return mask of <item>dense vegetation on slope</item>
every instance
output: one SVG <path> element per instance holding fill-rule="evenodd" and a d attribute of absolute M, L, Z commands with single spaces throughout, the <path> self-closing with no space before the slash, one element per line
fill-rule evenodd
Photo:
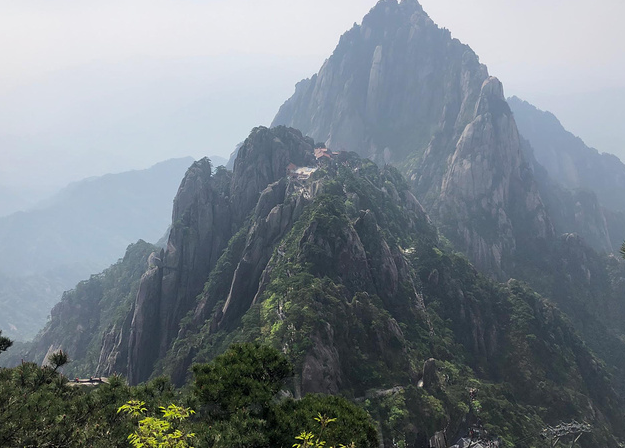
<path fill-rule="evenodd" d="M 436 25 L 416 0 L 380 0 L 361 22 L 342 36 L 333 54 L 314 77 L 298 83 L 295 93 L 278 111 L 274 123 L 295 127 L 334 150 L 354 151 L 379 163 L 394 163 L 408 181 L 412 190 L 444 235 L 482 271 L 500 280 L 512 277 L 518 248 L 529 246 L 539 249 L 553 234 L 553 227 L 537 189 L 531 165 L 522 152 L 518 130 L 504 96 L 502 82 L 492 77 L 471 48 L 452 37 L 449 31 Z"/>
<path fill-rule="evenodd" d="M 450 437 L 462 435 L 468 424 L 461 423 L 471 404 L 466 392 L 470 387 L 482 390 L 480 418 L 488 423 L 489 431 L 511 444 L 521 439 L 537 443 L 541 425 L 567 419 L 594 419 L 596 441 L 609 446 L 614 444 L 608 433 L 621 431 L 622 404 L 612 389 L 610 374 L 595 359 L 560 312 L 518 281 L 499 286 L 478 274 L 463 257 L 447 254 L 437 247 L 436 235 L 425 217 L 404 206 L 411 201 L 405 182 L 393 167 L 377 168 L 374 164 L 348 155 L 324 166 L 307 182 L 318 192 L 283 239 L 274 244 L 274 250 L 254 300 L 241 305 L 224 320 L 224 306 L 230 289 L 217 286 L 231 283 L 245 233 L 252 238 L 254 225 L 236 235 L 220 260 L 199 302 L 206 321 L 191 312 L 161 369 L 181 379 L 190 360 L 209 360 L 234 341 L 259 340 L 280 347 L 298 369 L 293 382 L 294 392 L 319 391 L 346 394 L 354 398 L 367 397 L 368 410 L 382 420 L 382 431 L 387 443 L 401 438 L 411 446 L 450 423 Z M 432 356 L 440 367 L 436 387 L 419 388 L 423 363 Z M 589 406 L 603 409 L 593 417 L 584 410 Z M 404 416 L 390 421 L 389 409 Z M 262 217 L 254 216 L 251 221 L 257 224 Z M 281 205 L 297 198 L 295 193 Z M 389 394 L 374 392 L 389 389 Z"/>
<path fill-rule="evenodd" d="M 450 441 L 467 434 L 471 426 L 480 424 L 506 446 L 538 446 L 541 427 L 565 420 L 585 420 L 593 425 L 593 433 L 584 437 L 583 446 L 616 446 L 616 437 L 623 437 L 623 402 L 615 390 L 610 370 L 591 353 L 568 320 L 557 309 L 517 280 L 501 285 L 480 275 L 463 256 L 454 254 L 438 234 L 397 169 L 389 166 L 381 167 L 352 153 L 340 153 L 314 161 L 312 143 L 295 130 L 256 128 L 240 150 L 233 173 L 211 169 L 209 162 L 198 161 L 188 172 L 175 205 L 175 222 L 166 251 L 150 253 L 154 248 L 141 244 L 131 247 L 124 261 L 68 294 L 57 308 L 68 312 L 65 320 L 77 323 L 76 331 L 55 319 L 35 343 L 40 357 L 49 346 L 79 353 L 69 371 L 95 375 L 119 372 L 131 376 L 168 374 L 178 386 L 191 381 L 191 364 L 213 360 L 235 342 L 263 342 L 283 351 L 294 370 L 286 386 L 296 398 L 311 392 L 339 394 L 361 403 L 379 423 L 385 447 L 400 443 L 416 447 L 444 428 Z M 292 160 L 315 165 L 311 176 L 285 173 Z M 167 341 L 161 328 L 169 321 L 172 340 L 164 346 L 153 341 Z M 154 372 L 139 359 L 155 360 Z M 189 286 L 203 277 L 203 289 Z M 185 318 L 174 321 L 171 309 Z M 231 202 L 244 206 L 232 213 Z M 209 218 L 210 232 L 201 230 Z"/>
<path fill-rule="evenodd" d="M 319 415 L 337 420 L 322 435 L 323 439 L 332 444 L 355 442 L 357 447 L 372 448 L 377 446 L 376 430 L 366 412 L 342 398 L 311 394 L 298 402 L 287 396 L 277 396 L 291 370 L 284 356 L 274 349 L 257 345 L 238 345 L 208 364 L 197 366 L 198 375 L 194 383 L 194 390 L 176 391 L 166 378 L 158 378 L 142 386 L 128 387 L 121 377 L 115 376 L 96 386 L 81 386 L 70 381 L 51 367 L 41 367 L 28 362 L 14 368 L 0 370 L 0 445 L 5 448 L 40 447 L 129 447 L 128 436 L 136 430 L 137 422 L 117 410 L 130 400 L 139 401 L 149 414 L 156 414 L 160 406 L 167 407 L 175 403 L 198 410 L 191 418 L 172 422 L 172 429 L 194 434 L 191 445 L 199 448 L 268 447 L 291 447 L 301 431 L 312 431 L 319 435 L 319 427 L 314 419 Z M 164 427 L 156 421 L 151 434 L 160 434 Z M 280 366 L 273 371 L 270 366 Z M 265 376 L 259 372 L 273 373 Z"/>
<path fill-rule="evenodd" d="M 381 1 L 362 22 L 344 36 L 332 57 L 317 76 L 302 83 L 275 120 L 301 125 L 306 132 L 341 149 L 352 148 L 380 160 L 398 162 L 408 179 L 392 166 L 379 167 L 349 152 L 334 153 L 289 127 L 255 128 L 239 149 L 232 171 L 213 169 L 208 158 L 196 162 L 187 172 L 174 203 L 172 231 L 162 251 L 141 242 L 131 247 L 123 261 L 67 293 L 29 352 L 40 362 L 51 349 L 63 348 L 76 359 L 67 371 L 88 375 L 121 372 L 135 385 L 165 372 L 180 387 L 195 378 L 195 394 L 218 434 L 206 433 L 205 446 L 284 446 L 293 442 L 266 431 L 269 427 L 295 427 L 289 418 L 318 408 L 318 399 L 305 395 L 310 392 L 342 395 L 360 404 L 376 420 L 384 446 L 424 447 L 431 436 L 454 441 L 476 429 L 488 440 L 498 439 L 503 446 L 539 446 L 542 427 L 573 419 L 590 423 L 594 431 L 580 440 L 583 446 L 617 447 L 624 434 L 623 262 L 597 255 L 573 234 L 558 238 L 549 207 L 568 192 L 545 192 L 519 133 L 499 81 L 489 77 L 475 54 L 432 23 L 415 0 Z M 483 276 L 438 233 L 411 191 L 417 192 L 447 234 L 484 271 L 508 282 L 501 284 Z M 259 372 L 269 383 L 259 389 L 249 388 L 245 397 L 230 395 L 240 387 L 238 372 Z M 368 421 L 359 431 L 362 446 L 374 445 L 367 416 L 353 409 L 350 427 Z M 265 349 L 231 344 L 242 342 L 265 343 L 284 354 L 256 362 Z M 523 283 L 509 277 L 529 280 L 534 288 L 556 302 L 570 318 Z M 285 393 L 302 400 L 271 401 L 286 379 Z M 234 385 L 218 388 L 216 379 L 226 377 Z M 576 207 L 580 197 L 568 196 L 565 205 Z M 577 210 L 563 209 L 560 217 L 578 216 Z M 336 407 L 351 407 L 346 400 L 335 398 Z M 247 358 L 244 364 L 232 359 L 232 352 Z M 191 366 L 213 360 L 212 366 Z M 286 364 L 293 368 L 287 379 Z"/>
<path fill-rule="evenodd" d="M 127 316 L 132 308 L 141 277 L 148 267 L 148 257 L 158 248 L 141 240 L 129 246 L 123 259 L 101 273 L 77 284 L 75 288 L 63 294 L 62 300 L 52 309 L 50 320 L 43 331 L 47 339 L 37 339 L 27 348 L 28 352 L 7 353 L 8 360 L 3 361 L 6 366 L 18 364 L 20 356 L 42 363 L 50 353 L 62 349 L 70 353 L 75 362 L 70 365 L 68 372 L 73 376 L 88 377 L 94 375 L 100 359 L 101 344 L 116 344 L 115 340 L 104 339 L 105 332 L 114 329 L 118 337 L 128 330 Z M 119 352 L 114 364 L 126 364 L 127 353 Z"/>
<path fill-rule="evenodd" d="M 501 83 L 489 75 L 473 51 L 436 26 L 415 0 L 382 0 L 358 24 L 342 36 L 333 54 L 315 76 L 298 84 L 294 95 L 280 108 L 273 123 L 292 125 L 334 149 L 351 150 L 398 166 L 440 231 L 482 272 L 503 281 L 512 278 L 522 279 L 564 309 L 594 350 L 603 350 L 609 365 L 624 365 L 615 353 L 625 352 L 620 324 L 625 308 L 625 291 L 621 286 L 624 272 L 613 259 L 593 254 L 588 245 L 600 251 L 614 251 L 625 237 L 623 213 L 605 210 L 600 205 L 613 204 L 623 184 L 623 165 L 591 149 L 563 129 L 555 118 L 514 100 L 507 105 Z M 535 151 L 518 133 L 516 122 L 535 147 Z M 591 188 L 595 191 L 570 191 L 565 188 Z M 584 242 L 567 234 L 580 233 Z M 605 350 L 605 340 L 610 340 L 610 350 Z M 535 160 L 546 163 L 547 170 Z"/>

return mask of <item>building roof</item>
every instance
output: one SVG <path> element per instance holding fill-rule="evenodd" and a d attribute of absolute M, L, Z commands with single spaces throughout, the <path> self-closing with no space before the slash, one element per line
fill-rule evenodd
<path fill-rule="evenodd" d="M 315 148 L 314 150 L 314 154 L 317 159 L 319 159 L 322 157 L 332 158 L 332 154 L 330 152 L 327 148 Z"/>

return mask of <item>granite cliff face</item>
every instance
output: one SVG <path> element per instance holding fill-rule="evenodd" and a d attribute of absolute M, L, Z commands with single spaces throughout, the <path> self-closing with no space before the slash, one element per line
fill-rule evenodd
<path fill-rule="evenodd" d="M 174 203 L 172 219 L 172 227 L 166 249 L 156 258 L 156 263 L 143 275 L 135 303 L 128 342 L 128 356 L 127 373 L 130 383 L 137 383 L 148 379 L 153 372 L 156 361 L 164 357 L 172 341 L 177 334 L 180 321 L 195 306 L 196 298 L 202 291 L 209 276 L 230 239 L 256 205 L 261 191 L 270 184 L 285 176 L 287 166 L 291 163 L 305 164 L 314 160 L 312 153 L 312 142 L 303 138 L 299 132 L 283 128 L 272 133 L 262 127 L 254 130 L 241 149 L 233 173 L 220 168 L 213 174 L 209 159 L 203 159 L 191 166 L 182 182 Z M 254 264 L 255 248 L 251 248 L 245 259 L 253 258 L 247 265 L 243 260 L 237 272 L 249 282 L 247 267 Z M 262 239 L 269 236 L 259 232 Z"/>
<path fill-rule="evenodd" d="M 532 168 L 521 151 L 518 130 L 504 97 L 502 83 L 488 75 L 487 70 L 472 50 L 435 25 L 415 0 L 399 2 L 389 0 L 379 2 L 363 20 L 362 25 L 356 26 L 343 35 L 335 51 L 315 76 L 298 84 L 294 95 L 280 109 L 273 123 L 294 126 L 332 148 L 353 150 L 376 161 L 396 164 L 410 181 L 417 196 L 444 232 L 480 269 L 502 279 L 507 278 L 514 266 L 514 256 L 517 245 L 537 245 L 555 234 L 533 177 Z"/>
<path fill-rule="evenodd" d="M 309 166 L 315 164 L 312 140 L 303 137 L 299 131 L 283 128 L 272 130 L 256 127 L 242 147 L 233 173 L 222 168 L 214 170 L 207 158 L 196 162 L 188 169 L 174 201 L 171 228 L 165 249 L 152 248 L 141 263 L 128 255 L 135 263 L 124 267 L 133 272 L 133 279 L 123 295 L 116 289 L 106 308 L 118 309 L 118 316 L 100 315 L 102 309 L 89 303 L 105 301 L 101 293 L 86 294 L 81 286 L 66 297 L 53 311 L 53 319 L 37 338 L 27 357 L 40 361 L 48 350 L 47 346 L 69 348 L 81 362 L 79 373 L 109 375 L 116 372 L 126 375 L 132 384 L 147 380 L 153 373 L 155 364 L 164 357 L 178 333 L 181 320 L 196 307 L 196 298 L 202 294 L 207 281 L 233 236 L 251 223 L 249 240 L 237 266 L 229 297 L 223 310 L 225 320 L 231 313 L 240 314 L 241 300 L 251 302 L 253 295 L 247 300 L 253 284 L 257 282 L 273 250 L 273 242 L 288 230 L 289 222 L 298 217 L 307 199 L 302 195 L 292 204 L 276 208 L 292 190 L 287 191 L 286 174 L 288 165 Z M 82 322 L 65 335 L 61 334 L 63 319 Z M 85 283 L 90 288 L 103 289 L 102 285 L 90 281 Z M 134 294 L 131 301 L 126 293 Z"/>
<path fill-rule="evenodd" d="M 597 425 L 618 432 L 619 399 L 610 382 L 559 311 L 517 281 L 498 286 L 478 274 L 465 260 L 444 254 L 437 246 L 437 235 L 423 209 L 395 168 L 379 168 L 353 154 L 342 153 L 322 162 L 310 177 L 290 176 L 273 183 L 262 192 L 250 220 L 235 235 L 212 272 L 197 305 L 181 325 L 179 335 L 156 369 L 183 383 L 191 363 L 209 360 L 234 341 L 259 340 L 279 347 L 294 363 L 293 394 L 300 395 L 310 392 L 335 393 L 372 397 L 418 392 L 413 401 L 418 408 L 422 395 L 441 397 L 440 392 L 454 387 L 448 373 L 440 376 L 432 356 L 446 359 L 439 369 L 466 356 L 472 361 L 464 361 L 479 378 L 501 382 L 529 409 L 547 401 L 573 403 L 565 396 L 577 387 L 573 400 L 598 410 L 593 417 Z M 418 423 L 404 433 L 410 441 L 432 436 L 432 432 Z M 550 409 L 550 419 L 567 418 L 570 407 L 557 405 Z M 447 415 L 450 432 L 462 430 L 462 416 Z M 392 446 L 391 431 L 383 425 L 382 434 L 386 446 Z M 566 355 L 558 355 L 552 343 L 567 346 Z M 615 445 L 610 436 L 598 436 L 606 446 Z M 581 254 L 572 252 L 568 259 L 574 266 Z M 543 380 L 545 386 L 529 394 L 525 393 Z M 411 389 L 414 385 L 427 384 L 427 389 Z M 565 376 L 559 369 L 565 364 L 569 370 Z M 592 260 L 586 258 L 588 269 L 594 269 Z M 406 412 L 417 412 L 409 405 Z"/>
<path fill-rule="evenodd" d="M 231 174 L 223 169 L 212 175 L 209 159 L 202 159 L 191 166 L 184 177 L 173 204 L 172 226 L 166 248 L 154 258 L 154 263 L 143 276 L 134 306 L 129 338 L 128 379 L 134 383 L 147 379 L 151 373 L 153 364 L 167 349 L 170 342 L 177 332 L 178 323 L 194 303 L 195 296 L 201 292 L 207 273 L 214 267 L 221 252 L 230 238 L 233 226 L 228 197 Z"/>
<path fill-rule="evenodd" d="M 495 78 L 491 77 L 484 81 L 472 120 L 464 129 L 447 161 L 441 182 L 432 174 L 440 162 L 440 153 L 446 149 L 433 139 L 413 177 L 415 188 L 419 196 L 435 198 L 429 202 L 432 212 L 442 224 L 444 231 L 461 250 L 469 255 L 478 268 L 486 272 L 491 272 L 504 279 L 508 277 L 507 271 L 513 269 L 516 244 L 537 244 L 554 236 L 554 230 L 544 207 L 531 167 L 526 161 L 521 148 L 521 141 L 512 115 L 503 95 L 503 85 Z"/>
<path fill-rule="evenodd" d="M 384 445 L 391 448 L 398 439 L 415 448 L 445 428 L 450 438 L 465 432 L 476 412 L 466 390 L 480 389 L 479 402 L 490 430 L 511 446 L 521 439 L 536 447 L 543 425 L 574 419 L 592 422 L 595 430 L 583 445 L 614 447 L 625 433 L 624 265 L 621 260 L 597 254 L 576 234 L 557 236 L 554 227 L 574 217 L 579 228 L 605 242 L 602 221 L 593 220 L 593 200 L 549 190 L 549 178 L 518 131 L 500 82 L 489 76 L 472 51 L 433 24 L 415 0 L 381 1 L 359 25 L 347 33 L 318 75 L 298 85 L 295 96 L 285 103 L 275 120 L 296 125 L 331 148 L 325 151 L 298 130 L 282 126 L 255 129 L 239 148 L 231 173 L 202 160 L 190 167 L 175 199 L 170 237 L 164 250 L 138 244 L 119 265 L 68 292 L 30 352 L 39 360 L 52 348 L 76 350 L 72 372 L 85 375 L 123 373 L 135 384 L 162 373 L 183 385 L 194 362 L 208 362 L 234 342 L 258 341 L 278 347 L 295 366 L 290 391 L 297 397 L 309 392 L 340 393 L 364 402 L 379 421 Z M 452 250 L 438 234 L 425 210 L 442 226 L 443 232 L 487 274 L 504 279 L 514 274 L 558 304 L 558 308 L 516 279 L 497 284 Z M 349 149 L 398 166 L 382 166 L 342 149 Z M 552 218 L 547 207 L 559 205 L 559 216 Z M 573 200 L 582 204 L 571 213 Z"/>
<path fill-rule="evenodd" d="M 340 278 L 341 287 L 353 292 L 364 291 L 378 295 L 391 307 L 402 284 L 412 286 L 412 277 L 402 254 L 397 246 L 393 247 L 380 232 L 375 215 L 371 210 L 361 208 L 370 205 L 374 196 L 388 196 L 403 207 L 402 221 L 391 224 L 404 229 L 421 230 L 433 238 L 435 233 L 423 209 L 404 184 L 396 185 L 389 181 L 384 187 L 368 185 L 371 194 L 323 179 L 336 176 L 339 171 L 349 172 L 361 169 L 377 173 L 377 167 L 369 162 L 364 164 L 354 155 L 343 153 L 334 156 L 336 160 L 330 162 L 322 158 L 320 162 L 314 161 L 312 147 L 300 136 L 300 141 L 292 141 L 290 148 L 307 148 L 309 157 L 299 158 L 294 150 L 287 160 L 305 162 L 315 170 L 312 175 L 292 174 L 273 183 L 263 190 L 250 217 L 233 238 L 207 283 L 195 309 L 181 328 L 177 339 L 163 364 L 176 381 L 183 382 L 191 361 L 210 357 L 205 351 L 214 344 L 205 341 L 235 330 L 243 317 L 265 300 L 277 270 L 299 271 L 304 268 L 316 277 Z M 329 375 L 335 380 L 323 382 L 330 389 L 323 389 L 315 373 L 335 356 L 334 349 L 316 347 L 317 355 L 308 354 L 302 372 L 302 382 L 297 388 L 304 391 L 339 391 L 340 369 L 337 365 Z M 318 199 L 344 190 L 352 210 L 357 216 L 352 223 L 336 209 L 337 205 L 323 202 L 325 218 L 339 214 L 332 223 L 311 219 Z M 245 161 L 248 153 L 241 151 L 234 170 L 248 166 Z M 380 174 L 382 178 L 397 181 L 399 175 L 394 169 Z M 321 342 L 327 335 L 328 328 L 313 336 Z M 377 215 L 386 220 L 391 217 Z"/>
<path fill-rule="evenodd" d="M 295 93 L 280 109 L 272 125 L 289 125 L 334 149 L 354 151 L 379 163 L 402 163 L 409 156 L 423 153 L 436 131 L 459 132 L 473 119 L 475 104 L 480 93 L 482 84 L 488 76 L 486 68 L 469 47 L 452 38 L 448 30 L 438 28 L 415 0 L 408 0 L 398 3 L 394 0 L 385 0 L 378 3 L 364 18 L 361 25 L 356 25 L 342 36 L 336 49 L 317 74 L 297 84 Z"/>

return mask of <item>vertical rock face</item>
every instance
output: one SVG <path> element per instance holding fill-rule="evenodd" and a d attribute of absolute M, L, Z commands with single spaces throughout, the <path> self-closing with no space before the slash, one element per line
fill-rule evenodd
<path fill-rule="evenodd" d="M 538 191 L 531 168 L 524 158 L 517 128 L 504 96 L 502 83 L 493 76 L 484 81 L 473 119 L 465 128 L 457 143 L 442 179 L 439 196 L 432 204 L 438 218 L 461 249 L 466 252 L 478 267 L 487 272 L 491 272 L 502 278 L 506 277 L 505 269 L 512 263 L 510 259 L 516 248 L 517 240 L 524 241 L 528 238 L 545 240 L 553 236 L 554 232 Z M 437 156 L 431 154 L 437 149 L 433 144 L 425 154 L 420 171 L 431 170 L 431 166 L 437 163 Z M 431 186 L 417 178 L 415 184 L 418 191 L 425 195 L 431 190 Z"/>
<path fill-rule="evenodd" d="M 261 341 L 279 348 L 293 362 L 295 395 L 311 392 L 342 393 L 374 400 L 389 398 L 406 412 L 406 421 L 415 422 L 411 435 L 425 441 L 441 427 L 461 425 L 457 400 L 479 381 L 497 401 L 483 401 L 491 413 L 505 408 L 504 422 L 523 422 L 514 432 L 494 422 L 493 432 L 513 441 L 532 435 L 542 422 L 578 418 L 591 421 L 606 442 L 593 441 L 593 446 L 616 446 L 611 433 L 622 433 L 622 397 L 614 393 L 612 378 L 559 311 L 518 281 L 502 285 L 484 278 L 463 258 L 441 250 L 435 229 L 398 170 L 388 165 L 381 168 L 353 153 L 339 153 L 315 162 L 311 141 L 294 129 L 255 129 L 241 149 L 233 174 L 221 169 L 213 173 L 208 160 L 199 161 L 188 170 L 175 203 L 172 230 L 165 250 L 140 243 L 108 272 L 82 283 L 56 310 L 47 337 L 37 342 L 42 355 L 57 348 L 73 347 L 80 355 L 73 365 L 90 375 L 97 360 L 97 375 L 117 370 L 135 384 L 157 374 L 169 374 L 175 383 L 184 384 L 191 363 L 209 361 L 235 341 Z M 499 225 L 510 224 L 512 238 L 517 238 L 515 204 L 522 199 L 524 210 L 541 210 L 531 199 L 532 183 L 523 183 L 523 168 L 518 139 L 498 81 L 490 78 L 484 85 L 472 119 L 456 145 L 441 178 L 446 203 L 475 208 L 487 204 L 486 210 L 504 208 Z M 553 266 L 562 272 L 556 283 L 563 296 L 609 281 L 593 253 L 573 234 L 561 241 L 561 262 Z M 579 308 L 610 352 L 623 353 L 621 340 L 598 327 L 592 307 L 582 296 L 571 306 Z M 600 312 L 613 314 L 616 323 L 624 321 L 616 295 Z M 317 163 L 311 170 L 287 174 L 287 165 Z M 467 149 L 468 141 L 480 149 L 483 160 Z M 544 403 L 560 403 L 543 418 Z M 489 168 L 502 170 L 501 178 L 492 175 Z M 625 369 L 614 364 L 615 379 Z M 538 223 L 527 226 L 538 233 Z M 526 213 L 532 220 L 541 215 Z M 566 282 L 569 273 L 576 283 Z"/>
<path fill-rule="evenodd" d="M 428 241 L 435 241 L 436 234 L 424 211 L 396 169 L 389 167 L 382 169 L 352 153 L 343 153 L 319 162 L 314 176 L 286 176 L 266 187 L 257 199 L 249 220 L 243 223 L 212 273 L 190 319 L 186 320 L 164 362 L 165 370 L 177 383 L 184 383 L 190 364 L 210 359 L 219 348 L 224 335 L 248 325 L 250 331 L 260 331 L 289 353 L 297 351 L 298 390 L 302 392 L 337 392 L 351 384 L 344 372 L 359 369 L 349 360 L 358 355 L 348 348 L 357 339 L 363 350 L 375 353 L 374 357 L 391 370 L 407 374 L 402 331 L 396 320 L 412 316 L 422 321 L 425 309 L 423 299 L 418 292 L 418 279 L 407 258 L 414 250 L 411 237 L 404 240 L 406 252 L 399 246 L 397 239 L 406 232 Z M 266 154 L 282 153 L 282 144 L 289 138 L 279 133 L 285 132 L 296 139 L 285 146 L 284 160 L 297 161 L 302 156 L 305 163 L 318 163 L 308 159 L 313 153 L 306 140 L 296 131 L 277 128 L 260 131 L 258 142 L 273 142 L 266 149 Z M 235 169 L 248 166 L 241 162 L 248 158 L 256 164 L 267 163 L 271 158 L 261 159 L 253 137 L 241 150 Z M 341 319 L 364 322 L 358 331 L 348 325 L 330 325 L 322 316 L 346 313 Z M 326 309 L 317 303 L 326 299 L 339 301 Z M 377 306 L 388 308 L 390 314 L 381 313 Z M 311 343 L 300 341 L 299 331 Z M 302 322 L 299 318 L 312 319 L 311 324 Z"/>
<path fill-rule="evenodd" d="M 128 347 L 128 380 L 132 385 L 148 378 L 154 363 L 160 353 L 160 346 L 164 339 L 166 328 L 163 328 L 161 309 L 163 296 L 162 289 L 163 272 L 161 268 L 155 267 L 149 269 L 142 277 L 134 308 L 131 324 Z M 116 347 L 104 344 L 99 358 L 108 358 L 112 356 L 105 352 L 110 349 L 113 353 L 117 352 Z"/>
<path fill-rule="evenodd" d="M 230 239 L 258 204 L 262 190 L 286 176 L 287 165 L 309 166 L 315 163 L 312 140 L 303 137 L 299 131 L 285 128 L 269 129 L 260 127 L 254 129 L 240 149 L 234 165 L 234 173 L 219 168 L 214 174 L 209 159 L 202 159 L 191 166 L 182 182 L 174 202 L 171 231 L 166 249 L 158 256 L 143 277 L 135 300 L 127 344 L 127 373 L 129 381 L 134 384 L 149 379 L 157 360 L 163 358 L 178 333 L 181 319 L 196 306 L 196 299 L 202 292 L 210 274 Z M 260 202 L 259 207 L 266 208 L 250 233 L 249 241 L 232 284 L 230 296 L 224 307 L 224 315 L 229 307 L 243 306 L 241 300 L 251 301 L 255 293 L 254 279 L 258 280 L 271 254 L 271 239 L 280 234 L 279 214 L 284 212 L 284 220 L 293 210 L 273 209 L 285 196 L 285 184 L 276 184 L 266 191 L 266 200 Z M 100 359 L 108 359 L 120 350 L 120 345 L 107 340 L 100 355 Z M 274 204 L 269 207 L 272 195 Z"/>
<path fill-rule="evenodd" d="M 221 316 L 219 322 L 220 326 L 226 325 L 241 317 L 248 309 L 254 300 L 262 293 L 263 283 L 261 278 L 273 253 L 275 244 L 281 239 L 299 217 L 308 201 L 304 195 L 295 193 L 298 199 L 285 203 L 286 196 L 294 193 L 288 180 L 284 178 L 268 186 L 261 194 L 254 213 L 253 222 L 248 231 L 244 250 L 233 276 L 225 303 L 220 312 Z"/>
<path fill-rule="evenodd" d="M 260 127 L 255 129 L 241 146 L 233 172 L 220 168 L 214 171 L 208 158 L 195 162 L 187 171 L 173 204 L 172 223 L 166 247 L 162 250 L 143 242 L 130 246 L 124 259 L 103 273 L 79 284 L 53 309 L 51 322 L 31 348 L 27 357 L 39 362 L 51 347 L 67 349 L 77 361 L 75 372 L 84 375 L 109 375 L 115 372 L 126 376 L 132 385 L 144 381 L 153 374 L 156 363 L 164 358 L 180 331 L 181 320 L 194 310 L 193 318 L 201 323 L 212 315 L 215 301 L 205 293 L 205 287 L 222 254 L 237 232 L 243 236 L 240 252 L 232 258 L 233 276 L 220 282 L 221 317 L 215 326 L 221 328 L 241 317 L 262 289 L 265 269 L 277 243 L 298 219 L 310 198 L 310 192 L 302 188 L 297 179 L 287 178 L 287 167 L 292 164 L 299 167 L 316 166 L 313 141 L 296 130 L 283 127 L 272 129 Z M 180 368 L 183 379 L 188 364 Z"/>
<path fill-rule="evenodd" d="M 518 130 L 504 97 L 502 84 L 495 78 L 488 77 L 487 69 L 469 47 L 452 38 L 449 32 L 436 26 L 415 0 L 399 2 L 389 0 L 379 2 L 364 19 L 361 26 L 356 26 L 343 35 L 335 51 L 315 76 L 298 84 L 294 95 L 280 109 L 273 123 L 293 126 L 334 148 L 352 150 L 378 161 L 397 164 L 412 183 L 413 189 L 432 217 L 479 268 L 500 278 L 505 278 L 517 246 L 527 244 L 526 237 L 534 241 L 550 237 L 553 229 L 543 205 L 531 168 L 521 151 Z"/>
<path fill-rule="evenodd" d="M 151 267 L 143 276 L 135 303 L 128 344 L 128 379 L 133 384 L 147 379 L 153 370 L 154 362 L 165 353 L 171 340 L 177 333 L 180 320 L 194 304 L 195 298 L 202 290 L 208 273 L 213 267 L 232 234 L 232 215 L 229 199 L 230 173 L 224 170 L 212 175 L 210 161 L 205 158 L 193 164 L 186 173 L 174 202 L 171 230 L 166 250 L 161 253 L 158 265 Z"/>
<path fill-rule="evenodd" d="M 313 166 L 315 162 L 313 151 L 314 141 L 309 138 L 304 138 L 299 131 L 283 127 L 271 130 L 263 127 L 254 128 L 250 136 L 239 149 L 234 165 L 231 189 L 233 207 L 235 218 L 238 222 L 242 221 L 255 206 L 262 191 L 270 184 L 277 181 L 286 175 L 287 166 L 291 163 L 299 167 L 304 166 Z"/>
<path fill-rule="evenodd" d="M 406 0 L 398 4 L 395 0 L 379 2 L 362 21 L 362 25 L 356 26 L 342 36 L 336 50 L 315 76 L 298 84 L 294 96 L 283 105 L 275 118 L 273 125 L 283 124 L 301 129 L 303 133 L 336 149 L 355 151 L 378 162 L 402 163 L 408 155 L 425 150 L 434 132 L 444 129 L 451 133 L 457 127 L 462 128 L 471 118 L 481 85 L 487 75 L 486 69 L 469 47 L 452 38 L 448 30 L 438 28 L 415 0 Z"/>

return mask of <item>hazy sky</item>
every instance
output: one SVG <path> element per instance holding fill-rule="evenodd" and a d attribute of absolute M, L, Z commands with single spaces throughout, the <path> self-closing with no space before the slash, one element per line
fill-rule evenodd
<path fill-rule="evenodd" d="M 46 185 L 48 189 L 87 176 L 148 166 L 163 159 L 182 156 L 227 155 L 255 124 L 268 125 L 282 102 L 292 93 L 295 82 L 316 72 L 338 41 L 339 36 L 361 18 L 373 5 L 375 0 L 102 0 L 0 0 L 0 59 L 0 185 Z M 620 23 L 625 15 L 625 3 L 621 0 L 582 1 L 570 0 L 422 0 L 423 6 L 438 25 L 450 29 L 453 35 L 471 46 L 493 74 L 503 81 L 508 96 L 514 94 L 555 113 L 568 128 L 599 149 L 625 156 L 625 138 L 621 134 L 625 96 L 625 30 Z"/>

